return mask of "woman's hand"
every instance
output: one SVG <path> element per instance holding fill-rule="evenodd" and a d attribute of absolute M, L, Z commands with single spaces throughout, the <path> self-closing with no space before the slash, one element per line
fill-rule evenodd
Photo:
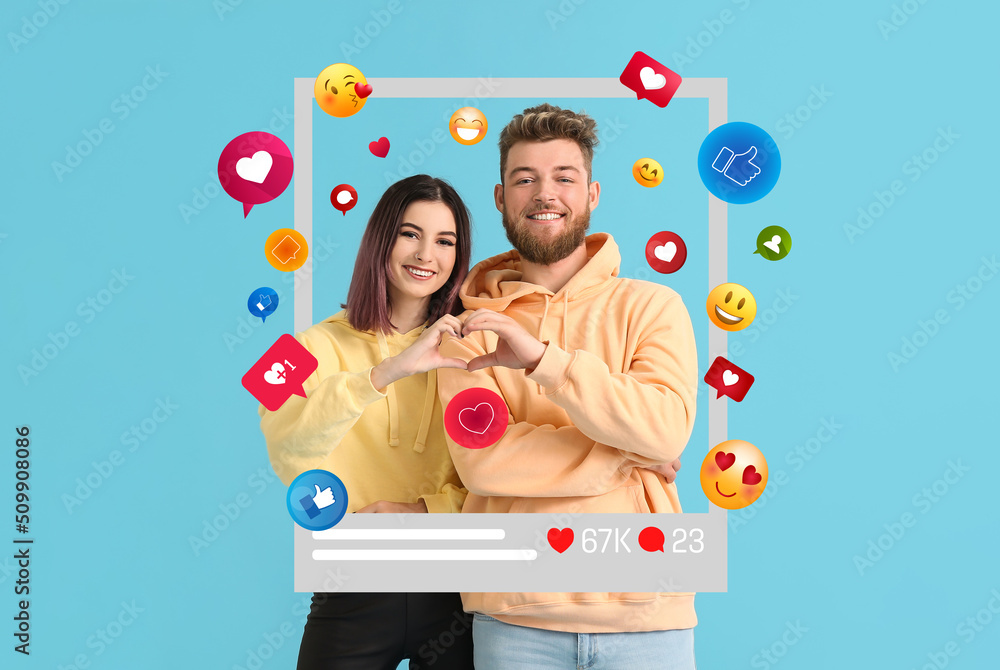
<path fill-rule="evenodd" d="M 476 331 L 488 330 L 495 332 L 499 338 L 496 350 L 491 353 L 474 358 L 468 362 L 468 371 L 472 372 L 486 367 L 499 366 L 515 369 L 526 369 L 533 370 L 538 364 L 546 349 L 546 345 L 528 332 L 511 318 L 488 309 L 483 308 L 476 311 L 466 319 L 462 332 L 464 336 Z"/>
<path fill-rule="evenodd" d="M 429 513 L 425 503 L 422 499 L 415 503 L 399 503 L 382 500 L 377 501 L 356 511 L 356 513 Z"/>
<path fill-rule="evenodd" d="M 440 368 L 452 368 L 467 369 L 466 361 L 456 358 L 447 358 L 440 355 L 439 348 L 444 334 L 449 333 L 456 337 L 460 337 L 461 323 L 454 315 L 444 315 L 428 328 L 406 349 L 398 355 L 387 358 L 372 369 L 371 380 L 374 387 L 380 390 L 384 389 L 393 382 L 411 375 L 421 373 Z"/>

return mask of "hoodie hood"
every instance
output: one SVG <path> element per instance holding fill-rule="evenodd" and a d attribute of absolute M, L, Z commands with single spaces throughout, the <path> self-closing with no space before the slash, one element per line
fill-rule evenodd
<path fill-rule="evenodd" d="M 426 323 L 406 333 L 393 333 L 387 336 L 381 332 L 359 331 L 352 327 L 347 317 L 346 310 L 342 311 L 326 319 L 323 323 L 335 324 L 350 330 L 355 337 L 378 347 L 381 361 L 406 349 L 420 336 L 427 325 Z M 419 425 L 415 442 L 412 447 L 415 452 L 422 453 L 425 448 L 435 400 L 437 395 L 437 376 L 432 371 L 428 376 L 428 381 Z M 385 394 L 388 407 L 389 427 L 389 446 L 396 448 L 399 444 L 399 404 L 393 383 L 389 384 Z"/>
<path fill-rule="evenodd" d="M 586 297 L 601 290 L 618 274 L 621 259 L 619 248 L 609 233 L 597 233 L 587 236 L 586 241 L 588 263 L 578 272 L 558 292 L 554 293 L 539 285 L 522 282 L 522 262 L 519 254 L 515 249 L 480 262 L 469 273 L 460 291 L 460 296 L 465 307 L 472 310 L 486 308 L 499 312 L 505 311 L 514 301 L 523 300 L 527 303 L 544 301 L 545 297 L 559 301 L 570 301 Z"/>

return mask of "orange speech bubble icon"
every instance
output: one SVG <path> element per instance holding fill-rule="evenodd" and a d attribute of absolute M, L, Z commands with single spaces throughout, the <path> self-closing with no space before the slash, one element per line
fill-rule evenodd
<path fill-rule="evenodd" d="M 283 228 L 277 230 L 270 234 L 265 243 L 265 256 L 270 264 L 276 269 L 287 272 L 295 271 L 302 267 L 308 257 L 308 245 L 303 235 L 294 229 Z"/>

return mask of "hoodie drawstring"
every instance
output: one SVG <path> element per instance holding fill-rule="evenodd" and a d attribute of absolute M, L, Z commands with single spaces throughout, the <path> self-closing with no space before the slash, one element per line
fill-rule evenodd
<path fill-rule="evenodd" d="M 562 349 L 568 352 L 568 344 L 567 333 L 569 329 L 568 318 L 569 314 L 568 303 L 568 292 L 564 292 L 564 303 L 563 328 Z"/>
<path fill-rule="evenodd" d="M 436 371 L 427 372 L 428 378 L 423 408 L 415 442 L 412 449 L 419 454 L 424 452 L 437 393 L 436 382 Z M 394 447 L 399 446 L 399 416 L 398 403 L 393 384 L 389 384 L 387 390 L 387 397 L 389 416 L 389 446 Z M 383 333 L 378 330 L 377 335 L 380 354 L 383 360 L 390 357 L 387 341 Z"/>
<path fill-rule="evenodd" d="M 543 339 L 544 327 L 550 305 L 549 295 L 545 295 L 544 298 L 545 303 L 541 320 L 538 331 L 539 339 Z M 540 396 L 544 393 L 541 385 L 536 383 L 537 388 L 537 392 Z"/>
<path fill-rule="evenodd" d="M 436 384 L 437 370 L 432 370 L 427 373 L 428 378 L 427 389 L 424 405 L 415 443 L 414 442 L 413 450 L 418 453 L 424 453 L 426 441 L 437 393 Z"/>
<path fill-rule="evenodd" d="M 394 388 L 394 384 L 389 384 L 387 390 L 387 395 L 389 418 L 389 447 L 397 447 L 399 443 L 398 416 L 398 404 Z M 379 329 L 376 332 L 381 358 L 384 360 L 390 357 L 388 346 L 384 335 Z"/>

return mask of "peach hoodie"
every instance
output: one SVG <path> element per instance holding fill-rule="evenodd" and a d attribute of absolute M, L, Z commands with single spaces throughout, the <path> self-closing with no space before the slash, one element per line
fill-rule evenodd
<path fill-rule="evenodd" d="M 462 512 L 483 513 L 526 512 L 681 512 L 676 487 L 642 466 L 667 463 L 680 456 L 692 431 L 695 415 L 697 360 L 692 323 L 680 297 L 671 289 L 651 282 L 617 278 L 621 255 L 610 234 L 600 233 L 586 237 L 588 263 L 557 293 L 521 280 L 520 257 L 514 250 L 479 263 L 466 278 L 461 295 L 466 309 L 488 308 L 506 314 L 549 346 L 534 371 L 494 367 L 472 373 L 455 369 L 439 369 L 439 386 L 443 407 L 461 390 L 478 385 L 499 392 L 510 410 L 509 428 L 499 442 L 485 449 L 469 450 L 447 439 L 455 467 L 469 493 Z M 507 623 L 543 629 L 585 633 L 687 629 L 697 624 L 691 593 L 462 593 L 465 610 L 483 613 Z M 476 332 L 462 339 L 447 338 L 441 354 L 467 360 L 495 349 L 498 337 L 492 332 Z"/>

